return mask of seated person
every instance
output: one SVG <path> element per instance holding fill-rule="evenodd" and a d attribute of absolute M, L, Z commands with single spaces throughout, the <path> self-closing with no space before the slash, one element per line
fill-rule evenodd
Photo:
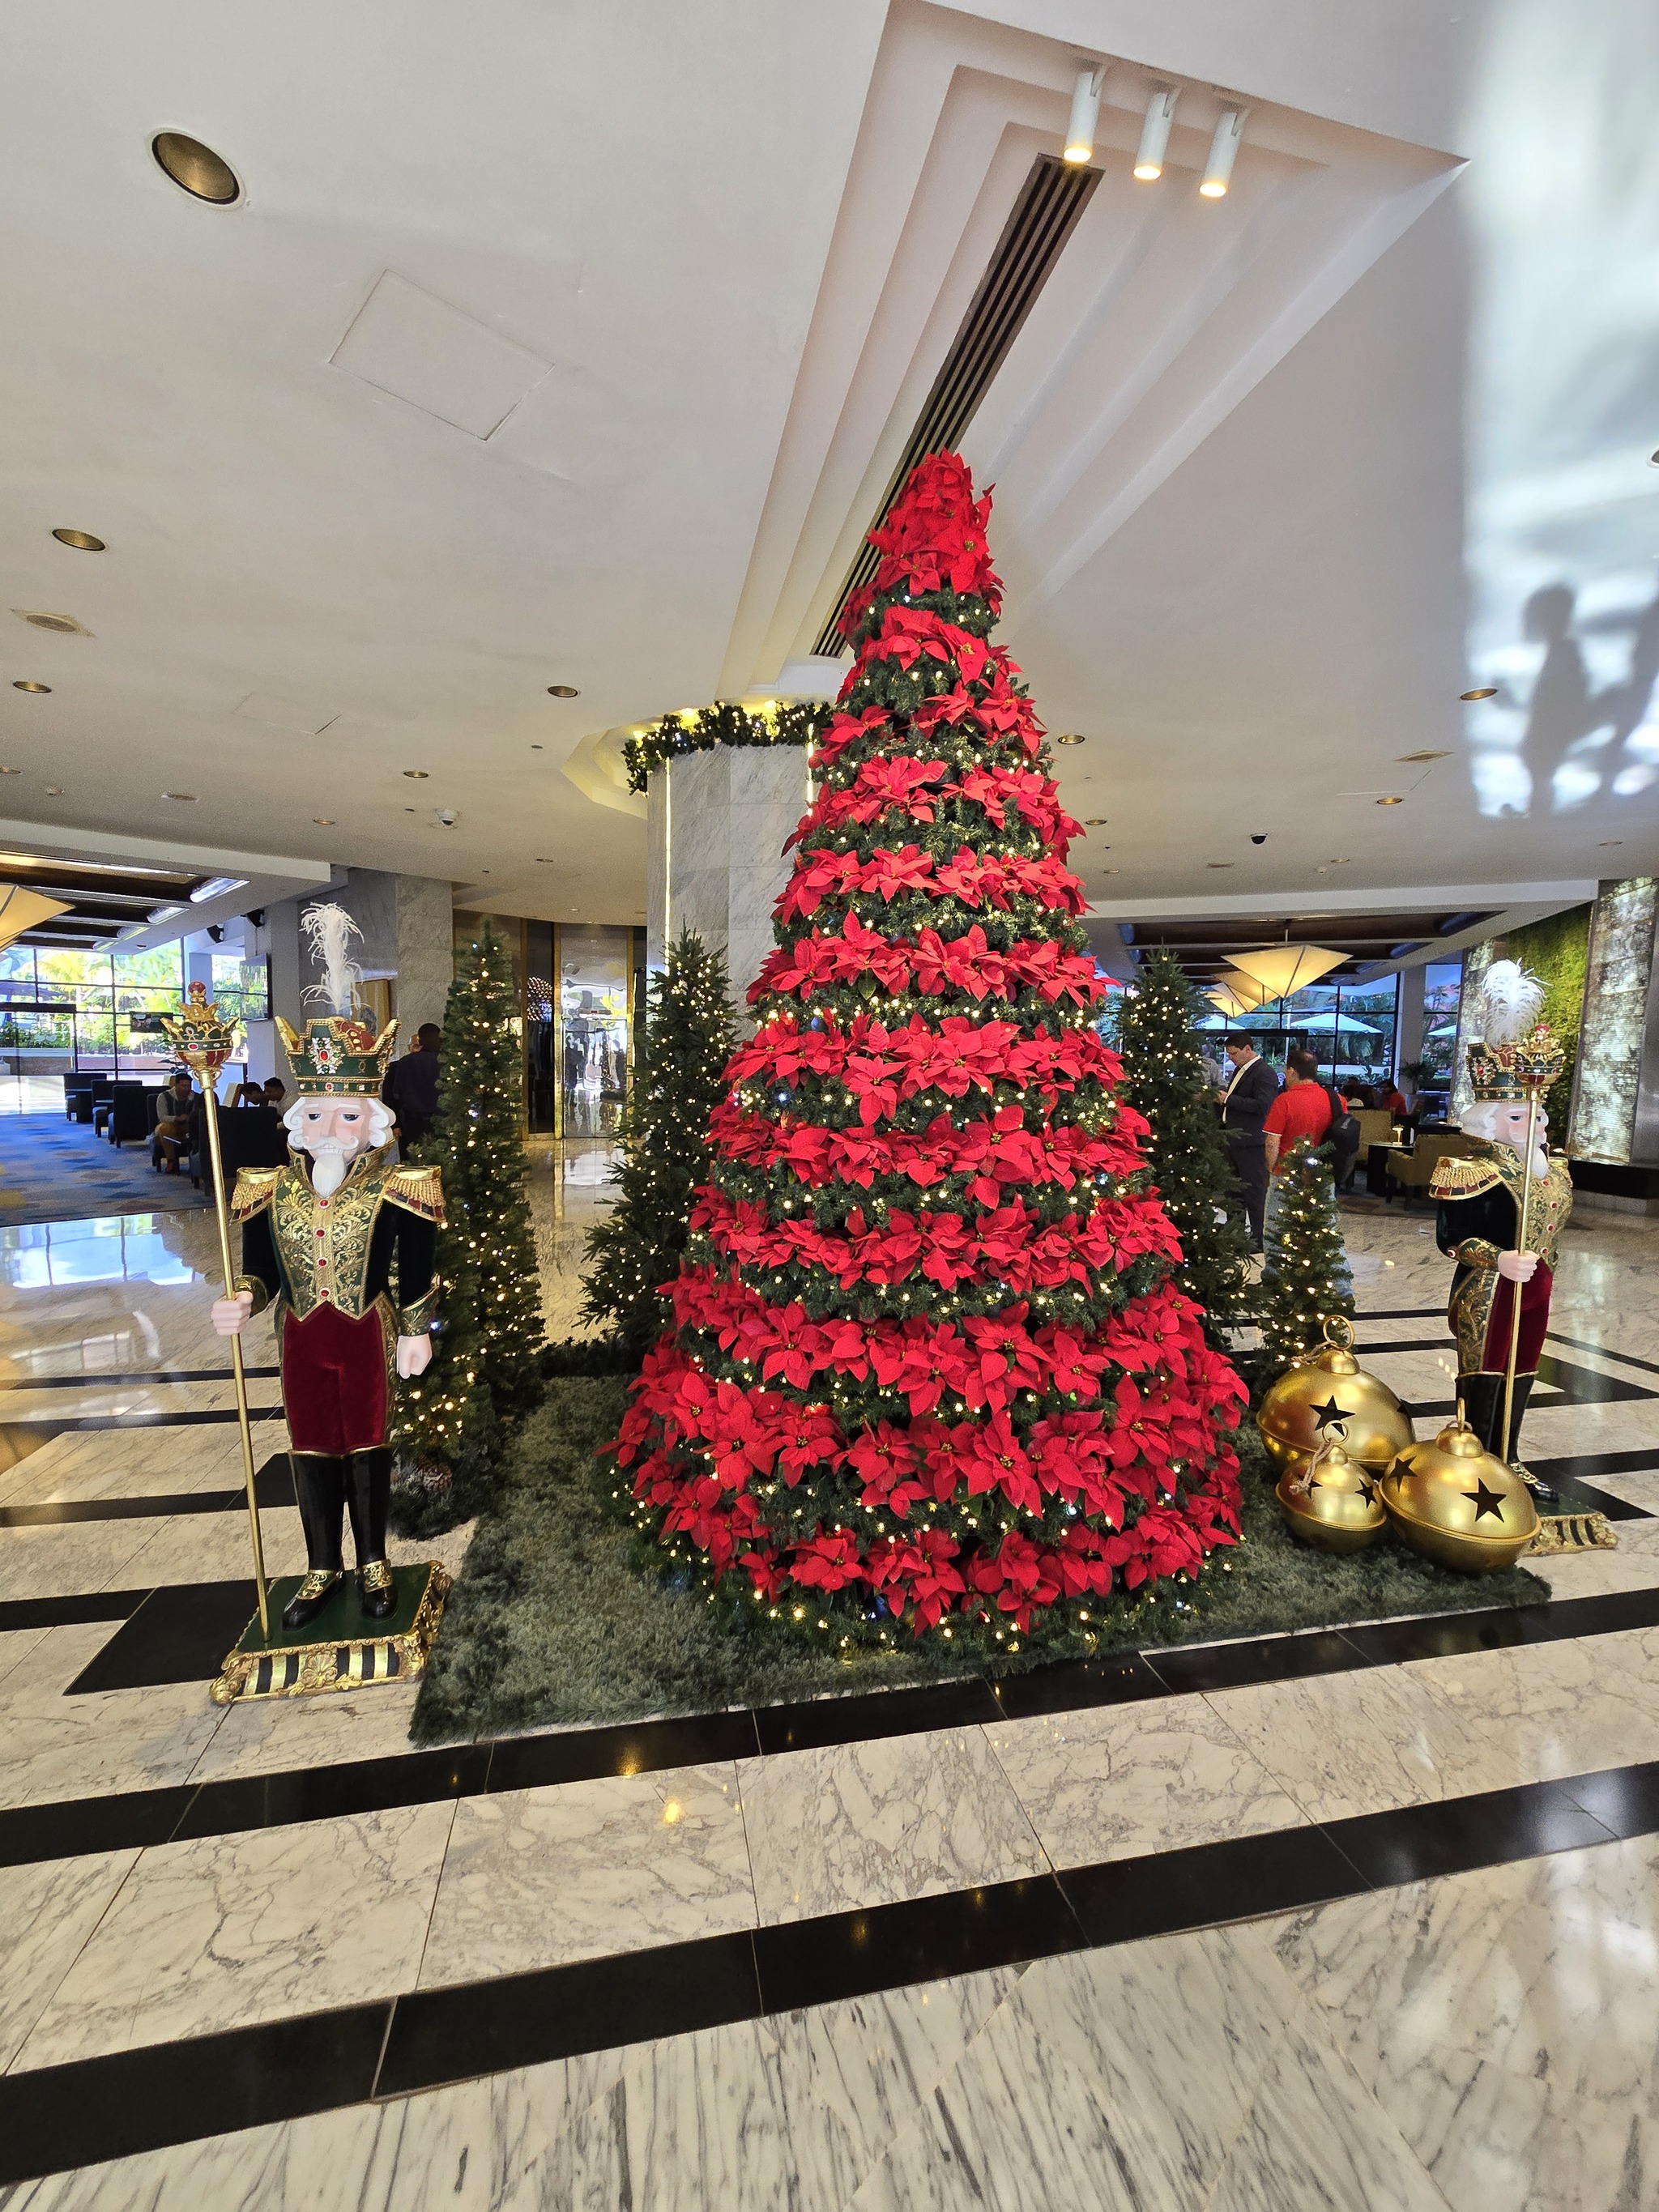
<path fill-rule="evenodd" d="M 1363 1082 L 1351 1081 L 1340 1085 L 1346 1103 L 1351 1110 L 1372 1110 L 1376 1103 L 1375 1096 L 1370 1088 Z"/>
<path fill-rule="evenodd" d="M 234 1108 L 262 1106 L 266 1103 L 264 1091 L 259 1085 L 246 1081 L 237 1085 L 231 1103 Z"/>
<path fill-rule="evenodd" d="M 274 1075 L 264 1081 L 259 1103 L 279 1110 L 283 1108 L 286 1095 L 286 1087 L 281 1079 Z"/>
<path fill-rule="evenodd" d="M 179 1070 L 157 1097 L 153 1130 L 152 1167 L 175 1174 L 180 1172 L 182 1158 L 190 1144 L 192 1111 L 198 1098 L 189 1072 Z"/>
<path fill-rule="evenodd" d="M 1408 1110 L 1406 1099 L 1395 1082 L 1391 1079 L 1377 1088 L 1376 1103 L 1378 1107 L 1388 1111 L 1397 1119 L 1403 1119 Z"/>

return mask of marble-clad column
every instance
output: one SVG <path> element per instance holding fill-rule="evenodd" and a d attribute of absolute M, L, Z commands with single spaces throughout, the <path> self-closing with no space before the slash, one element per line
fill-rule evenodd
<path fill-rule="evenodd" d="M 655 970 L 664 966 L 665 946 L 686 927 L 697 932 L 707 946 L 726 951 L 735 1005 L 743 1012 L 747 990 L 774 943 L 771 909 L 787 878 L 790 863 L 782 848 L 811 802 L 806 760 L 802 747 L 716 748 L 677 758 L 652 775 L 647 797 L 647 963 Z"/>
<path fill-rule="evenodd" d="M 396 1008 L 402 1049 L 409 1049 L 421 1024 L 441 1022 L 453 971 L 453 888 L 449 881 L 401 875 L 395 878 L 396 975 Z"/>

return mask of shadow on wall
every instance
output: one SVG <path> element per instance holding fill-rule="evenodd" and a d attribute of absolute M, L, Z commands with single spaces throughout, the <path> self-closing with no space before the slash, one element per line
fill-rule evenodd
<path fill-rule="evenodd" d="M 1493 704 L 1499 712 L 1524 717 L 1519 741 L 1513 749 L 1476 756 L 1476 781 L 1482 789 L 1484 811 L 1501 816 L 1523 816 L 1547 804 L 1553 812 L 1568 811 L 1605 789 L 1618 798 L 1633 797 L 1659 781 L 1659 724 L 1649 719 L 1659 670 L 1659 591 L 1644 608 L 1577 623 L 1574 587 L 1559 580 L 1532 592 L 1522 611 L 1523 638 L 1543 654 L 1530 694 L 1522 699 L 1504 683 Z M 1622 632 L 1631 635 L 1626 677 L 1597 690 L 1593 688 L 1580 635 L 1605 636 Z"/>

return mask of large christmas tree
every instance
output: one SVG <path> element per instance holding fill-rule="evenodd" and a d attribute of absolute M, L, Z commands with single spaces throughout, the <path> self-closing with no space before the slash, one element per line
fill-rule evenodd
<path fill-rule="evenodd" d="M 478 1483 L 499 1447 L 499 1420 L 526 1411 L 541 1395 L 544 1330 L 539 1271 L 529 1214 L 524 1127 L 524 1060 L 521 1037 L 514 1026 L 522 1010 L 508 950 L 500 935 L 488 927 L 460 956 L 446 1004 L 439 1111 L 431 1135 L 415 1148 L 416 1158 L 441 1169 L 447 1218 L 436 1252 L 442 1291 L 431 1362 L 422 1376 L 399 1387 L 398 1443 L 405 1465 L 454 1474 L 465 1510 L 478 1503 Z"/>
<path fill-rule="evenodd" d="M 725 959 L 688 928 L 668 950 L 665 970 L 650 980 L 643 1033 L 638 1040 L 623 1133 L 623 1159 L 615 1178 L 618 1194 L 616 1207 L 587 1237 L 583 1317 L 613 1328 L 625 1350 L 639 1359 L 661 1332 L 668 1317 L 663 1287 L 677 1275 L 688 1237 L 693 1191 L 708 1173 L 708 1127 L 725 1087 L 721 1078 L 735 1038 Z"/>
<path fill-rule="evenodd" d="M 1169 1275 L 1180 1254 L 1167 1214 L 1141 1188 L 1143 1119 L 1117 1097 L 1118 1061 L 1091 1028 L 1101 989 L 1073 917 L 1085 902 L 1063 856 L 1074 825 L 1060 808 L 1032 707 L 1006 653 L 986 641 L 1000 604 L 979 502 L 960 458 L 940 453 L 919 465 L 873 542 L 880 566 L 842 621 L 856 659 L 812 763 L 817 795 L 794 836 L 796 868 L 775 908 L 777 945 L 750 994 L 759 1027 L 732 1060 L 711 1132 L 714 1162 L 674 1296 L 677 1329 L 649 1353 L 617 1448 L 641 1528 L 757 1614 L 834 1643 L 889 1640 L 896 1620 L 974 1644 L 1088 1644 L 1115 1593 L 1192 1574 L 1237 1531 L 1237 1457 L 1225 1440 L 1244 1393 Z"/>
<path fill-rule="evenodd" d="M 1179 1237 L 1182 1256 L 1173 1279 L 1203 1310 L 1206 1336 L 1218 1348 L 1226 1348 L 1226 1326 L 1238 1314 L 1247 1288 L 1249 1246 L 1244 1224 L 1230 1203 L 1235 1185 L 1215 1102 L 1197 1042 L 1198 1023 L 1210 1010 L 1172 952 L 1161 946 L 1141 961 L 1134 983 L 1122 994 L 1116 1010 L 1115 1040 L 1123 1070 L 1123 1095 L 1150 1124 L 1144 1151 L 1154 1187 Z"/>

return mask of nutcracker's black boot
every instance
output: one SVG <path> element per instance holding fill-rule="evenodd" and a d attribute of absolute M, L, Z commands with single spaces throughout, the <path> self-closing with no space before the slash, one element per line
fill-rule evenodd
<path fill-rule="evenodd" d="M 1490 1452 L 1520 1472 L 1535 1498 L 1549 1503 L 1556 1498 L 1556 1491 L 1528 1471 L 1519 1460 L 1519 1438 L 1522 1422 L 1535 1377 L 1533 1374 L 1516 1376 L 1508 1439 L 1502 1438 L 1504 1376 L 1478 1373 L 1460 1375 L 1457 1388 L 1463 1402 L 1465 1419 Z"/>
<path fill-rule="evenodd" d="M 384 1620 L 396 1609 L 394 1576 L 386 1557 L 392 1453 L 389 1446 L 353 1452 L 347 1462 L 347 1492 L 356 1559 L 361 1610 L 368 1620 Z"/>
<path fill-rule="evenodd" d="M 296 1497 L 307 1550 L 307 1574 L 281 1617 L 283 1628 L 294 1632 L 307 1626 L 325 1607 L 343 1576 L 342 1527 L 345 1499 L 344 1466 L 338 1457 L 294 1451 L 290 1455 Z"/>

